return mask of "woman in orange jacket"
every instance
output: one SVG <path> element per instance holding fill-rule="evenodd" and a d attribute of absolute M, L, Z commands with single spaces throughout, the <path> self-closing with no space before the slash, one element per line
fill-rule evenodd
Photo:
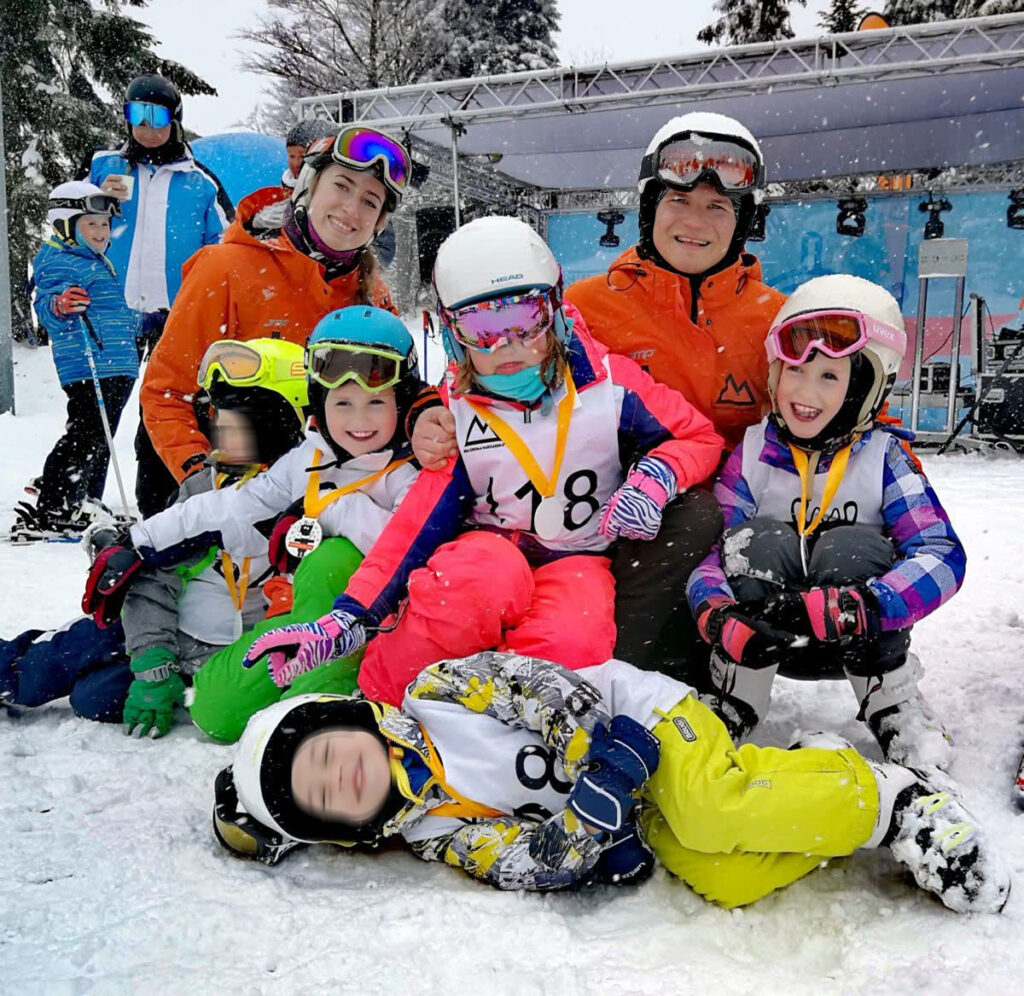
<path fill-rule="evenodd" d="M 179 483 L 202 466 L 211 448 L 203 425 L 204 414 L 194 402 L 196 370 L 208 346 L 217 339 L 275 337 L 303 344 L 317 321 L 333 310 L 364 303 L 395 311 L 388 290 L 379 276 L 371 242 L 387 223 L 408 184 L 412 164 L 405 148 L 387 136 L 368 128 L 350 128 L 311 144 L 293 192 L 280 187 L 261 189 L 243 199 L 222 243 L 199 250 L 183 267 L 184 279 L 160 341 L 152 355 L 140 393 L 144 419 L 156 451 Z M 151 507 L 139 509 L 145 517 L 162 509 L 166 496 L 152 495 Z"/>

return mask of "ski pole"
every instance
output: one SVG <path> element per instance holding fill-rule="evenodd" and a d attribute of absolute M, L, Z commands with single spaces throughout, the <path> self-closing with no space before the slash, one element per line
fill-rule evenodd
<path fill-rule="evenodd" d="M 93 340 L 98 342 L 95 331 L 90 321 L 85 313 L 81 313 L 82 324 L 81 328 L 84 347 L 88 364 L 90 369 L 92 381 L 111 462 L 113 466 L 125 517 L 130 515 L 128 502 L 115 451 L 104 399 L 102 393 L 101 386 L 90 342 L 90 335 Z"/>

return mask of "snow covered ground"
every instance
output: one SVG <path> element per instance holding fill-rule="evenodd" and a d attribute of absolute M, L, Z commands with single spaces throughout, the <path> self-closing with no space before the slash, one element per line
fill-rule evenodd
<path fill-rule="evenodd" d="M 213 777 L 231 758 L 231 749 L 207 743 L 184 721 L 161 741 L 131 741 L 117 728 L 74 719 L 65 700 L 15 718 L 0 717 L 0 993 L 337 993 L 476 992 L 761 993 L 993 993 L 1017 991 L 1019 942 L 1024 933 L 1024 819 L 1008 796 L 1024 718 L 1021 660 L 1024 643 L 1024 462 L 1012 457 L 927 457 L 924 464 L 969 551 L 968 580 L 958 598 L 915 630 L 914 645 L 926 668 L 925 691 L 956 737 L 955 771 L 969 805 L 998 838 L 1019 882 L 1003 916 L 958 917 L 921 892 L 884 851 L 843 859 L 749 909 L 728 913 L 709 905 L 661 871 L 641 888 L 555 896 L 505 895 L 398 851 L 370 858 L 322 848 L 294 854 L 275 870 L 233 860 L 222 852 L 210 832 Z M 0 548 L 0 636 L 58 625 L 76 614 L 87 564 L 76 544 Z M 60 431 L 64 404 L 47 351 L 15 347 L 19 415 L 0 418 L 0 530 L 6 531 L 12 507 Z M 778 683 L 768 738 L 786 744 L 795 729 L 834 728 L 876 757 L 870 735 L 853 720 L 854 698 L 844 685 Z M 117 440 L 130 493 L 135 410 L 130 405 Z M 105 499 L 117 504 L 112 474 Z"/>

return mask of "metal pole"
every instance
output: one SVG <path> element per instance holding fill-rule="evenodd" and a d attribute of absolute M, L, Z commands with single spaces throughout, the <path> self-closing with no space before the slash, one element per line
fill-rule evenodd
<path fill-rule="evenodd" d="M 910 430 L 916 432 L 918 427 L 923 359 L 924 334 L 927 304 L 928 278 L 921 278 L 919 282 L 919 299 L 912 379 L 912 394 L 910 420 Z"/>
<path fill-rule="evenodd" d="M 454 203 L 454 217 L 456 229 L 461 227 L 461 218 L 459 184 L 458 139 L 458 125 L 452 121 L 450 126 L 451 130 L 451 144 L 453 179 Z"/>
<path fill-rule="evenodd" d="M 976 383 L 980 383 L 980 375 L 986 371 L 986 351 L 985 334 L 983 321 L 985 301 L 981 296 L 974 294 L 972 297 L 975 309 L 975 328 L 976 332 L 975 347 L 975 367 Z"/>
<path fill-rule="evenodd" d="M 15 412 L 12 337 L 12 307 L 10 287 L 10 258 L 8 232 L 6 186 L 6 166 L 3 130 L 3 97 L 0 89 L 0 412 Z"/>
<path fill-rule="evenodd" d="M 954 327 L 952 336 L 950 362 L 950 375 L 948 393 L 947 420 L 943 431 L 952 431 L 956 423 L 956 406 L 959 384 L 959 367 L 961 348 L 963 299 L 964 295 L 965 277 L 958 277 L 956 283 L 954 309 Z"/>
<path fill-rule="evenodd" d="M 81 329 L 84 348 L 90 372 L 102 425 L 108 447 L 110 461 L 113 466 L 122 504 L 124 517 L 130 520 L 130 510 L 115 450 L 105 404 L 90 341 L 90 336 L 95 337 L 95 332 L 91 323 L 87 316 L 83 312 L 81 316 Z"/>

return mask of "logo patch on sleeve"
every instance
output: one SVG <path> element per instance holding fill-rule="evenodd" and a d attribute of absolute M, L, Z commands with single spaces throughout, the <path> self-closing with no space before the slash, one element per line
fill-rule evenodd
<path fill-rule="evenodd" d="M 698 739 L 696 734 L 686 719 L 679 717 L 673 718 L 673 723 L 685 741 L 692 743 Z"/>

